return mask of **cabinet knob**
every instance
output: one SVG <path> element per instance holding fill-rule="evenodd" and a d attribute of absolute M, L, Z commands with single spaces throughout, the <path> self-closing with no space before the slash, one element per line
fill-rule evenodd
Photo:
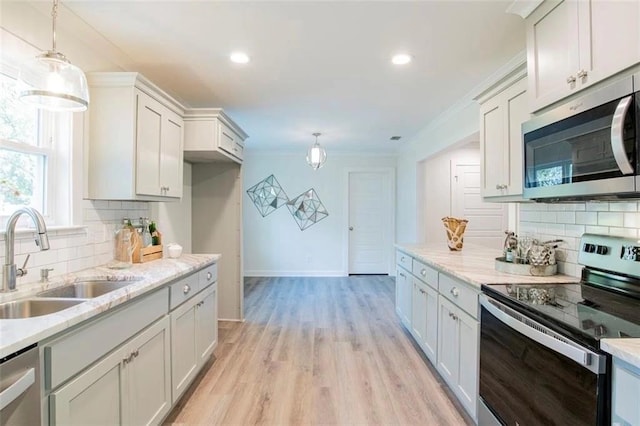
<path fill-rule="evenodd" d="M 403 255 L 401 258 L 401 262 L 404 262 L 405 261 L 405 257 Z"/>
<path fill-rule="evenodd" d="M 455 287 L 453 287 L 450 291 L 450 292 L 454 297 L 458 297 L 459 295 L 459 290 Z"/>
<path fill-rule="evenodd" d="M 186 294 L 190 292 L 191 288 L 188 284 L 185 284 L 183 288 L 183 294 Z"/>
<path fill-rule="evenodd" d="M 426 277 L 426 269 L 422 268 L 424 269 L 421 269 L 420 274 L 424 277 Z"/>
<path fill-rule="evenodd" d="M 587 77 L 588 73 L 585 69 L 581 70 L 577 73 L 577 77 L 583 79 Z"/>
<path fill-rule="evenodd" d="M 407 277 L 402 273 L 399 274 L 399 275 L 404 278 Z"/>
<path fill-rule="evenodd" d="M 566 80 L 567 84 L 572 84 L 576 82 L 576 77 L 572 75 L 568 77 L 567 78 Z"/>
<path fill-rule="evenodd" d="M 206 278 L 207 280 L 211 280 L 212 276 L 211 272 L 207 272 Z"/>

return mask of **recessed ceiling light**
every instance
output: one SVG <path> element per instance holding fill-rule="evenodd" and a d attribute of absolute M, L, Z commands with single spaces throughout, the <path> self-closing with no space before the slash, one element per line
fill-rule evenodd
<path fill-rule="evenodd" d="M 410 63 L 412 60 L 412 56 L 407 54 L 397 54 L 392 57 L 392 63 L 396 65 L 404 65 Z"/>
<path fill-rule="evenodd" d="M 240 64 L 245 64 L 249 62 L 250 60 L 249 56 L 246 53 L 242 52 L 232 52 L 230 56 L 230 60 L 235 63 Z"/>

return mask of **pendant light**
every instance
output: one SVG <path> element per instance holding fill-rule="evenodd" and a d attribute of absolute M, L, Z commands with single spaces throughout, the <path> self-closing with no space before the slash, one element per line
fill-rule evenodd
<path fill-rule="evenodd" d="M 29 60 L 21 67 L 19 77 L 21 90 L 19 96 L 22 100 L 39 108 L 57 111 L 86 111 L 89 101 L 89 96 L 86 78 L 82 70 L 74 65 L 61 53 L 56 51 L 56 22 L 58 6 L 58 0 L 53 0 L 52 15 L 52 50 L 44 52 Z"/>
<path fill-rule="evenodd" d="M 312 134 L 316 139 L 314 144 L 309 148 L 306 159 L 307 163 L 315 170 L 316 170 L 322 167 L 326 161 L 326 152 L 324 148 L 322 148 L 318 142 L 318 137 L 322 134 L 317 132 Z"/>

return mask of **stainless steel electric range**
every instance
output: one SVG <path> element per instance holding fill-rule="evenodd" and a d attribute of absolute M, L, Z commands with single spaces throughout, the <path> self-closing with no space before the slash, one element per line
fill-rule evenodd
<path fill-rule="evenodd" d="M 600 340 L 604 338 L 640 337 L 640 240 L 588 234 L 581 238 L 578 262 L 583 265 L 581 283 L 530 285 L 483 285 L 481 294 L 480 385 L 479 424 L 536 425 L 610 425 L 610 381 L 611 357 L 600 349 Z"/>

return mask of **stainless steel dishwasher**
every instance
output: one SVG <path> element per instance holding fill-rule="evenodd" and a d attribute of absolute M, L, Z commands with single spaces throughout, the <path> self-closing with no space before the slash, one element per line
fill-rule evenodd
<path fill-rule="evenodd" d="M 38 347 L 34 346 L 0 360 L 0 425 L 41 425 L 40 386 L 40 368 Z"/>

